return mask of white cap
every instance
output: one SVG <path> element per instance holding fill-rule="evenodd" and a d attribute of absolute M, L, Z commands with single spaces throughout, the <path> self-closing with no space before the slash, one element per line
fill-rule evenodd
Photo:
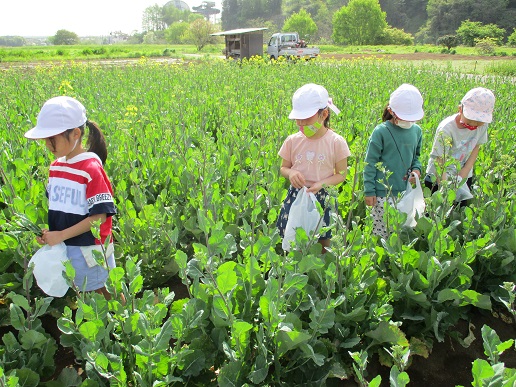
<path fill-rule="evenodd" d="M 66 293 L 69 287 L 63 275 L 65 268 L 63 262 L 68 260 L 67 253 L 67 249 L 65 244 L 62 242 L 53 246 L 45 245 L 36 252 L 29 262 L 34 264 L 34 269 L 33 273 L 39 287 L 48 295 L 54 297 L 63 297 Z"/>
<path fill-rule="evenodd" d="M 329 107 L 338 115 L 341 111 L 333 104 L 332 99 L 330 99 L 327 90 L 322 86 L 311 83 L 310 84 L 306 84 L 297 90 L 292 97 L 292 102 L 293 108 L 289 115 L 289 119 L 306 119 L 312 117 L 321 109 Z"/>
<path fill-rule="evenodd" d="M 405 121 L 417 121 L 423 118 L 424 114 L 423 107 L 423 99 L 420 92 L 415 86 L 408 84 L 403 84 L 390 95 L 389 106 L 398 118 Z"/>
<path fill-rule="evenodd" d="M 491 90 L 481 87 L 480 87 L 469 90 L 461 101 L 462 107 L 462 112 L 465 117 L 470 120 L 486 123 L 492 123 L 492 114 L 495 102 L 495 97 Z"/>
<path fill-rule="evenodd" d="M 32 139 L 41 139 L 51 137 L 67 130 L 82 126 L 87 121 L 86 114 L 86 110 L 80 102 L 73 98 L 65 96 L 57 96 L 46 101 L 38 115 L 37 120 L 37 125 L 33 128 L 25 133 L 25 137 Z"/>

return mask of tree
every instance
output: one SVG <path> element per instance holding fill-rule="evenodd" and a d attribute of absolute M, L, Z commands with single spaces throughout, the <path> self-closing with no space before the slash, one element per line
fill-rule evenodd
<path fill-rule="evenodd" d="M 63 30 L 58 30 L 54 36 L 49 39 L 52 44 L 57 45 L 72 45 L 77 44 L 81 41 L 80 40 L 77 34 L 73 32 L 62 29 Z"/>
<path fill-rule="evenodd" d="M 299 13 L 295 13 L 286 20 L 282 29 L 284 32 L 293 31 L 298 32 L 300 39 L 309 40 L 317 31 L 317 26 L 311 17 L 311 15 L 302 8 Z"/>
<path fill-rule="evenodd" d="M 163 8 L 155 4 L 154 6 L 148 7 L 145 9 L 142 20 L 142 29 L 145 31 L 158 31 L 166 29 L 166 24 L 164 20 L 164 15 Z"/>
<path fill-rule="evenodd" d="M 508 45 L 515 47 L 516 45 L 516 29 L 515 27 L 512 33 L 508 38 Z"/>
<path fill-rule="evenodd" d="M 284 15 L 290 15 L 298 12 L 302 9 L 305 9 L 309 14 L 314 15 L 318 14 L 319 9 L 325 2 L 318 0 L 284 0 Z M 342 1 L 341 4 L 342 6 Z"/>
<path fill-rule="evenodd" d="M 414 38 L 411 34 L 407 33 L 401 29 L 396 28 L 388 26 L 382 32 L 378 37 L 377 44 L 388 45 L 404 45 L 406 46 L 414 44 Z"/>
<path fill-rule="evenodd" d="M 0 38 L 0 46 L 4 46 L 17 47 L 24 46 L 26 43 L 26 39 L 20 36 L 3 36 L 1 37 Z"/>
<path fill-rule="evenodd" d="M 467 20 L 462 22 L 460 26 L 456 31 L 457 35 L 461 40 L 463 44 L 471 47 L 475 46 L 477 40 L 485 39 L 488 38 L 492 39 L 494 43 L 500 45 L 502 42 L 505 34 L 505 30 L 500 28 L 494 24 L 490 24 L 484 25 L 480 22 L 474 22 Z"/>
<path fill-rule="evenodd" d="M 320 42 L 328 42 L 331 40 L 332 30 L 332 18 L 333 14 L 324 3 L 319 9 L 318 13 L 314 17 L 314 21 L 318 28 L 314 38 Z"/>
<path fill-rule="evenodd" d="M 402 29 L 406 32 L 413 34 L 417 32 L 426 21 L 428 16 L 426 10 L 428 0 L 379 0 L 381 8 L 386 14 L 386 20 L 389 25 L 398 29 Z"/>
<path fill-rule="evenodd" d="M 282 5 L 282 0 L 222 0 L 222 13 L 221 17 L 222 29 L 227 30 L 245 27 L 259 27 L 254 22 L 258 20 L 272 20 L 274 24 L 282 25 L 283 20 L 281 7 Z"/>
<path fill-rule="evenodd" d="M 427 26 L 427 32 L 430 38 L 434 40 L 438 37 L 448 34 L 454 34 L 461 24 L 467 18 L 473 22 L 487 23 L 491 24 L 503 19 L 506 23 L 505 14 L 513 15 L 508 8 L 508 0 L 428 0 L 427 11 L 428 15 Z M 514 24 L 514 18 L 511 23 Z"/>
<path fill-rule="evenodd" d="M 196 20 L 190 24 L 184 35 L 183 40 L 187 42 L 195 45 L 198 51 L 202 50 L 203 47 L 214 42 L 216 37 L 209 35 L 216 32 L 214 26 L 203 18 Z"/>
<path fill-rule="evenodd" d="M 178 44 L 182 43 L 182 38 L 186 31 L 189 27 L 189 23 L 184 21 L 182 22 L 177 22 L 170 25 L 165 31 L 165 38 L 168 43 L 177 44 Z"/>
<path fill-rule="evenodd" d="M 223 0 L 222 5 L 222 9 L 221 22 L 223 30 L 229 30 L 237 28 L 241 24 L 240 5 L 239 0 Z"/>
<path fill-rule="evenodd" d="M 348 5 L 343 7 L 334 14 L 333 21 L 333 38 L 336 43 L 341 44 L 352 44 L 356 45 L 375 44 L 383 31 L 387 27 L 386 14 L 381 9 L 378 0 L 351 0 Z"/>
<path fill-rule="evenodd" d="M 448 50 L 452 50 L 450 49 L 458 45 L 459 41 L 458 37 L 455 35 L 445 35 L 437 39 L 437 45 L 445 46 Z"/>
<path fill-rule="evenodd" d="M 165 24 L 167 28 L 174 23 L 188 21 L 189 16 L 192 12 L 188 10 L 184 10 L 177 8 L 171 1 L 162 7 L 162 19 Z"/>

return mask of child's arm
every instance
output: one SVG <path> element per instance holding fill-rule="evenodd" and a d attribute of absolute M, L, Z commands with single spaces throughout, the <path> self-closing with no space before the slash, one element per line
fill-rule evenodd
<path fill-rule="evenodd" d="M 60 231 L 52 231 L 44 230 L 42 236 L 38 238 L 38 242 L 52 246 L 71 238 L 82 234 L 90 230 L 93 223 L 100 219 L 101 223 L 104 223 L 106 219 L 106 214 L 95 214 L 68 228 Z"/>
<path fill-rule="evenodd" d="M 334 186 L 339 184 L 345 181 L 347 172 L 347 158 L 344 159 L 336 163 L 334 175 L 313 184 L 307 191 L 308 192 L 317 193 L 324 186 Z"/>
<path fill-rule="evenodd" d="M 480 144 L 477 144 L 473 149 L 471 153 L 466 162 L 457 175 L 464 179 L 466 179 L 467 178 L 477 159 L 480 147 Z"/>
<path fill-rule="evenodd" d="M 280 169 L 280 174 L 289 180 L 292 186 L 298 189 L 302 188 L 306 183 L 305 179 L 302 173 L 296 170 L 291 169 L 292 165 L 290 161 L 283 159 Z"/>

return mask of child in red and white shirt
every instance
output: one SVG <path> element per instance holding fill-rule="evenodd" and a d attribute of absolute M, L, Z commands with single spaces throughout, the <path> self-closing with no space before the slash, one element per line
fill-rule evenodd
<path fill-rule="evenodd" d="M 62 96 L 49 99 L 43 106 L 38 116 L 36 126 L 25 133 L 25 137 L 32 139 L 44 139 L 46 147 L 57 158 L 50 166 L 48 183 L 46 193 L 49 201 L 48 222 L 49 230 L 43 230 L 42 235 L 37 237 L 38 243 L 52 246 L 64 242 L 67 248 L 67 254 L 76 272 L 74 283 L 81 291 L 95 291 L 109 298 L 110 296 L 105 287 L 108 271 L 103 267 L 98 265 L 93 254 L 93 250 L 101 251 L 101 245 L 107 240 L 112 241 L 112 217 L 116 212 L 111 184 L 103 168 L 103 164 L 107 157 L 107 150 L 103 134 L 95 123 L 87 120 L 84 106 L 74 98 Z M 111 268 L 115 267 L 112 242 L 106 252 L 107 266 Z M 100 220 L 101 224 L 100 229 L 100 239 L 96 239 L 91 231 L 93 223 Z M 83 148 L 82 141 L 86 126 L 89 130 L 88 150 Z"/>

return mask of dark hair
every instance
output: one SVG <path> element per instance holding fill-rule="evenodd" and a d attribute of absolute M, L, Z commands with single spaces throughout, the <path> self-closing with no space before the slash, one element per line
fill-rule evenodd
<path fill-rule="evenodd" d="M 98 125 L 94 122 L 88 120 L 86 123 L 78 127 L 81 131 L 81 139 L 84 135 L 86 125 L 89 129 L 88 140 L 88 151 L 96 153 L 104 164 L 107 158 L 107 148 L 104 136 Z M 75 128 L 70 129 L 62 133 L 66 139 L 69 139 L 70 135 Z M 54 138 L 49 138 L 53 148 L 55 149 L 55 142 Z"/>
<path fill-rule="evenodd" d="M 88 142 L 89 147 L 88 151 L 96 153 L 104 164 L 107 159 L 107 147 L 104 136 L 102 132 L 97 123 L 89 120 L 85 122 L 89 129 Z M 84 125 L 81 129 L 81 133 L 84 134 Z"/>
<path fill-rule="evenodd" d="M 389 109 L 389 105 L 387 105 L 384 109 L 382 116 L 382 121 L 386 121 L 390 120 L 395 117 L 390 113 Z"/>
<path fill-rule="evenodd" d="M 328 114 L 323 123 L 324 126 L 328 128 L 329 128 L 330 122 L 330 111 L 328 107 L 321 109 L 318 110 L 317 114 L 320 115 L 321 115 L 324 110 L 327 109 L 328 109 Z"/>

